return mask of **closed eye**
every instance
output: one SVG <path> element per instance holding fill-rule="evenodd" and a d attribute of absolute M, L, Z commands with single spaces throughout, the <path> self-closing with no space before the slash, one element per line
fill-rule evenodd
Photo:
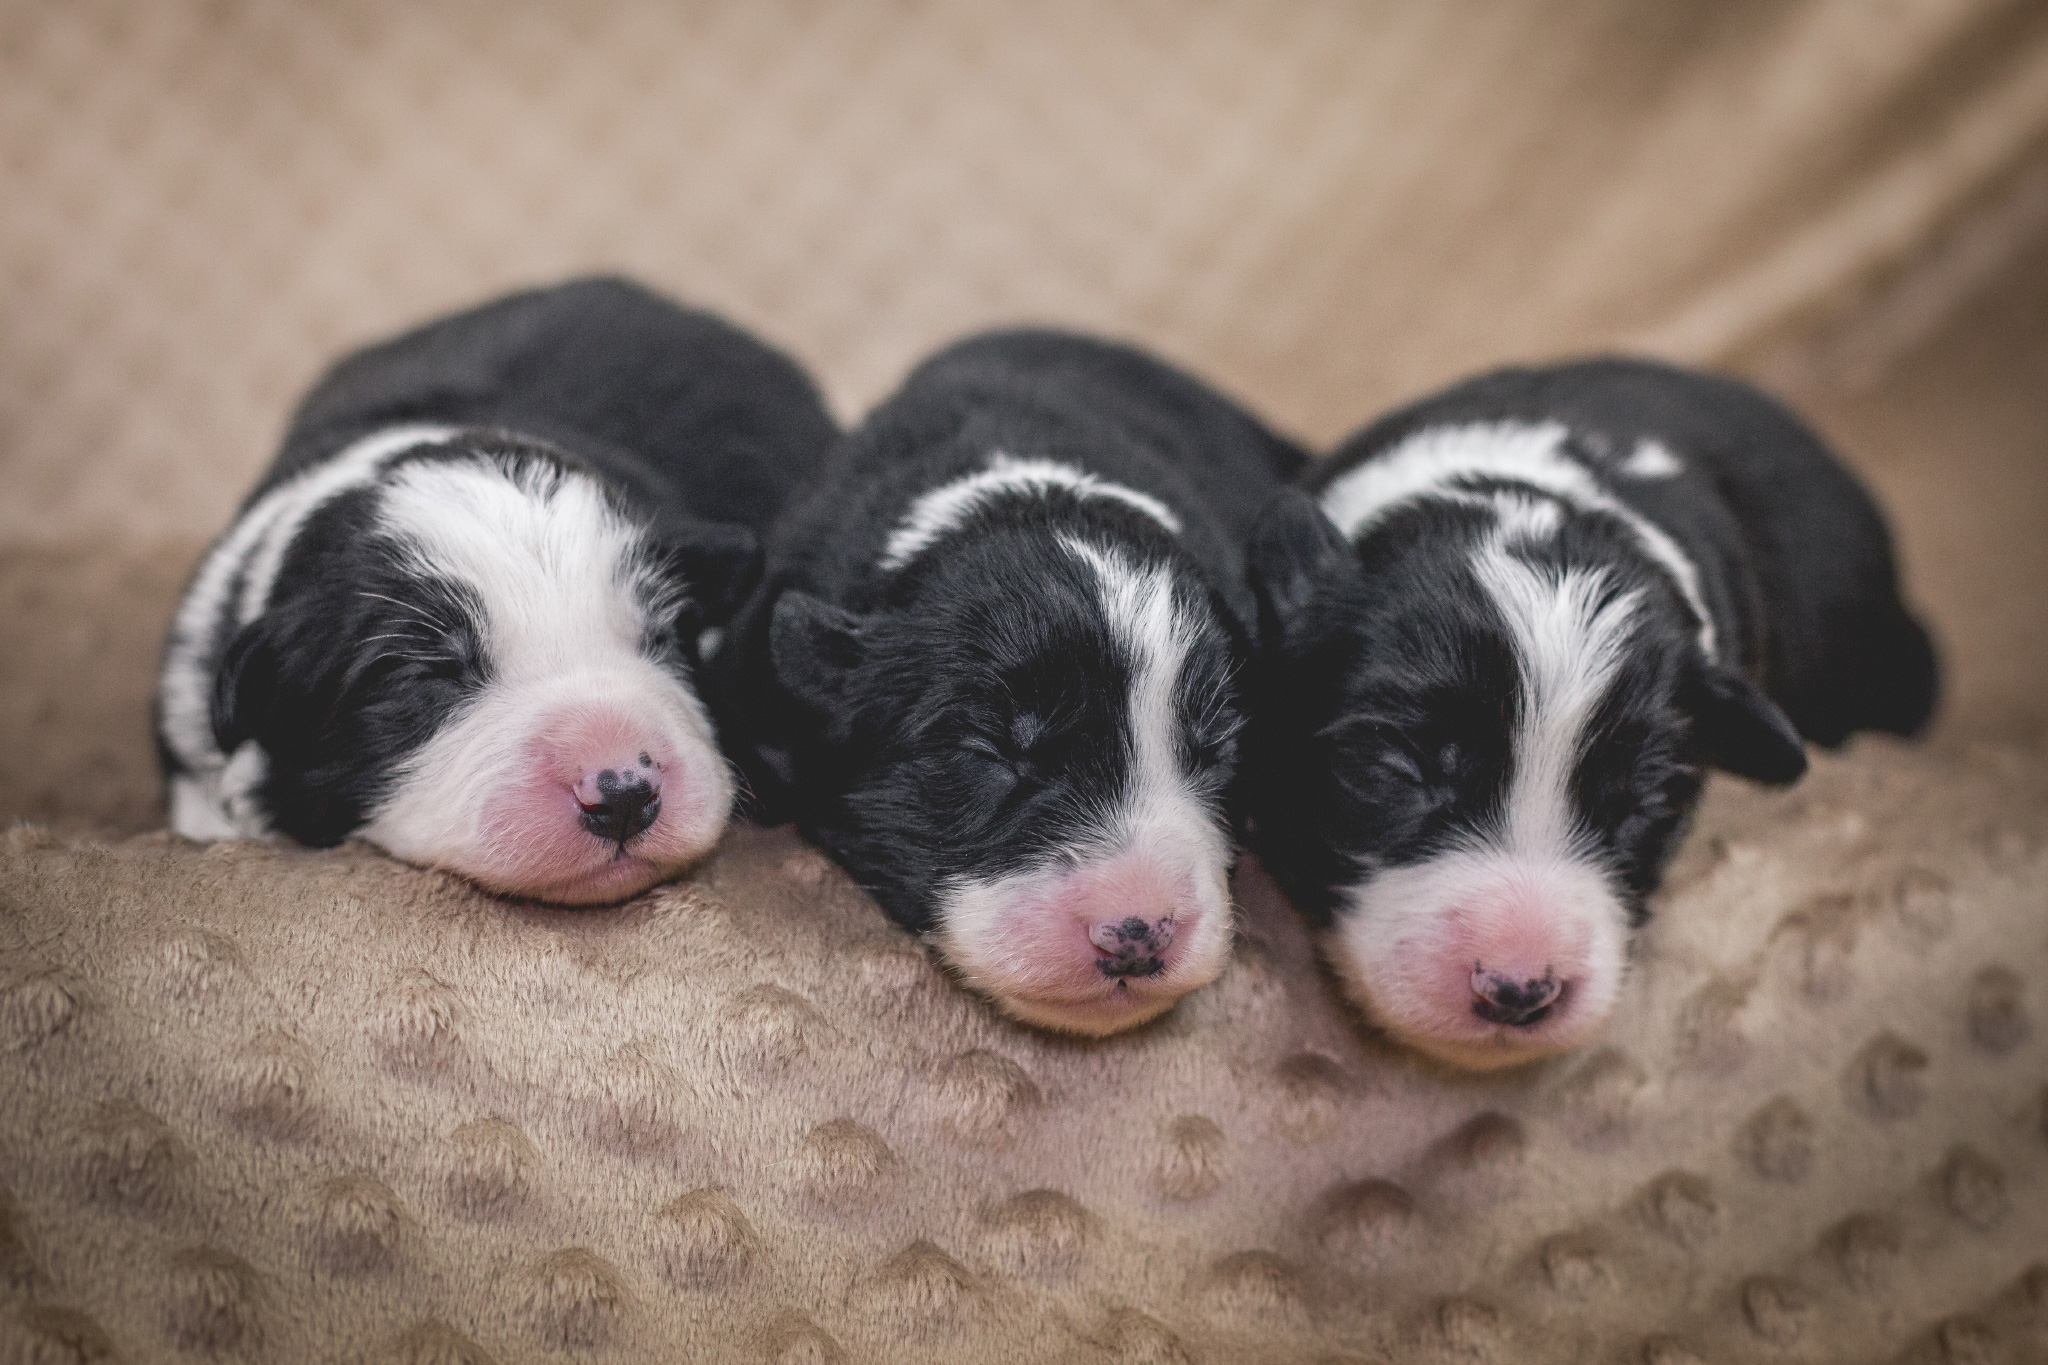
<path fill-rule="evenodd" d="M 1375 758 L 1376 764 L 1387 773 L 1418 786 L 1427 785 L 1429 780 L 1419 756 L 1402 742 L 1395 741 L 1382 744 Z"/>

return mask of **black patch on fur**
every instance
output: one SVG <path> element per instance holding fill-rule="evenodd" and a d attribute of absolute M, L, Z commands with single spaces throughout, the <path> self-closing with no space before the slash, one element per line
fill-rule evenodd
<path fill-rule="evenodd" d="M 259 796 L 277 829 L 310 846 L 337 844 L 363 823 L 385 792 L 397 766 L 429 739 L 451 712 L 488 682 L 480 606 L 463 586 L 420 574 L 407 562 L 402 547 L 377 532 L 378 490 L 365 488 L 334 498 L 305 523 L 282 564 L 267 612 L 236 635 L 220 673 L 213 723 L 224 754 L 249 738 L 263 746 L 270 766 Z"/>

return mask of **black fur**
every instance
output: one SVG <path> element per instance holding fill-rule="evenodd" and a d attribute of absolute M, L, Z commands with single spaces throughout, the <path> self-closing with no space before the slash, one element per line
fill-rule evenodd
<path fill-rule="evenodd" d="M 1570 431 L 1563 449 L 1609 493 L 1668 533 L 1694 562 L 1720 644 L 1720 664 L 1702 656 L 1692 611 L 1617 518 L 1592 512 L 1564 516 L 1559 534 L 1520 545 L 1520 559 L 1552 572 L 1571 566 L 1604 568 L 1614 591 L 1638 591 L 1651 606 L 1593 722 L 1572 791 L 1582 827 L 1639 917 L 1697 801 L 1703 767 L 1718 766 L 1768 782 L 1791 782 L 1805 769 L 1800 737 L 1831 747 L 1859 729 L 1918 732 L 1934 709 L 1937 669 L 1927 634 L 1901 603 L 1890 539 L 1874 500 L 1808 429 L 1776 402 L 1736 382 L 1637 360 L 1603 359 L 1543 369 L 1508 369 L 1465 382 L 1382 417 L 1343 444 L 1302 481 L 1311 494 L 1425 429 L 1500 421 L 1561 422 Z M 1307 496 L 1286 495 L 1267 513 L 1253 552 L 1266 636 L 1256 677 L 1246 775 L 1257 848 L 1294 902 L 1316 923 L 1328 923 L 1340 889 L 1376 869 L 1417 863 L 1483 827 L 1497 810 L 1516 759 L 1509 739 L 1523 703 L 1509 640 L 1467 557 L 1495 523 L 1489 511 L 1444 500 L 1410 501 L 1350 546 Z M 1684 469 L 1669 479 L 1629 477 L 1618 469 L 1644 438 L 1662 443 Z M 1460 487 L 1481 495 L 1514 486 L 1473 479 Z"/>
<path fill-rule="evenodd" d="M 716 667 L 728 730 L 766 819 L 793 818 L 908 928 L 932 929 L 935 891 L 952 876 L 1001 876 L 1082 838 L 1128 782 L 1126 695 L 1129 667 L 1103 621 L 1093 572 L 1057 540 L 1068 533 L 1170 572 L 1177 600 L 1201 625 L 1176 695 L 1182 762 L 1219 811 L 1234 763 L 1235 677 L 1254 608 L 1241 553 L 1256 507 L 1305 462 L 1298 450 L 1200 382 L 1128 347 L 1050 331 L 1016 330 L 977 336 L 933 356 L 836 448 L 815 488 L 772 535 L 764 581 L 735 624 L 735 639 Z M 993 454 L 1060 461 L 1156 498 L 1180 518 L 1180 536 L 1121 502 L 1063 494 L 1000 498 L 898 572 L 878 567 L 891 534 L 919 495 L 983 468 Z"/>

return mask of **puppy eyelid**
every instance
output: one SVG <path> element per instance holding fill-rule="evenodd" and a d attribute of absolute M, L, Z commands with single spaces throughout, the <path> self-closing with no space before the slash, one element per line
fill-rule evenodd
<path fill-rule="evenodd" d="M 1383 747 L 1378 757 L 1382 764 L 1419 783 L 1428 781 L 1428 776 L 1418 755 L 1403 743 L 1390 743 Z"/>
<path fill-rule="evenodd" d="M 1377 715 L 1362 713 L 1352 713 L 1340 716 L 1315 732 L 1315 738 L 1325 741 L 1337 741 L 1356 733 L 1371 736 L 1384 734 L 1399 735 L 1400 727 Z"/>

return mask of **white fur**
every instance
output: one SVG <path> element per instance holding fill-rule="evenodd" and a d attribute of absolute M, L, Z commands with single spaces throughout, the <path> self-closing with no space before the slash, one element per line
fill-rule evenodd
<path fill-rule="evenodd" d="M 731 799 L 731 778 L 717 756 L 711 722 L 694 692 L 640 652 L 642 635 L 651 614 L 673 615 L 681 605 L 638 553 L 642 532 L 619 514 L 595 480 L 546 468 L 462 463 L 418 465 L 392 474 L 381 505 L 380 531 L 407 548 L 417 571 L 463 584 L 478 600 L 491 681 L 410 758 L 364 829 L 365 836 L 403 858 L 464 868 L 507 832 L 491 829 L 485 815 L 490 797 L 520 780 L 530 761 L 524 747 L 548 716 L 563 709 L 604 705 L 631 717 L 695 760 L 688 765 L 698 781 L 724 784 L 722 799 L 710 798 L 721 824 Z"/>
<path fill-rule="evenodd" d="M 224 814 L 212 788 L 189 773 L 171 778 L 169 785 L 169 827 L 187 839 L 206 842 L 244 837 L 244 828 Z"/>
<path fill-rule="evenodd" d="M 265 836 L 269 828 L 250 796 L 262 777 L 262 753 L 255 746 L 232 767 L 216 745 L 210 720 L 215 659 L 210 656 L 224 619 L 230 622 L 228 634 L 262 615 L 287 548 L 309 517 L 334 497 L 372 482 L 391 460 L 419 446 L 449 438 L 453 427 L 412 424 L 375 431 L 265 494 L 243 514 L 206 555 L 174 618 L 160 679 L 162 725 L 167 742 L 189 772 L 172 790 L 171 828 L 179 834 L 198 840 Z M 239 574 L 242 591 L 233 591 Z"/>
<path fill-rule="evenodd" d="M 1646 439 L 1639 442 L 1631 454 L 1617 466 L 1619 472 L 1630 478 L 1647 481 L 1666 480 L 1684 473 L 1684 464 L 1666 445 L 1654 440 Z"/>
<path fill-rule="evenodd" d="M 1581 859 L 1545 860 L 1491 845 L 1454 850 L 1419 865 L 1388 869 L 1351 889 L 1322 947 L 1351 996 L 1377 1022 L 1423 1051 L 1463 1066 L 1486 1070 L 1579 1046 L 1596 1033 L 1617 1000 L 1626 965 L 1627 927 L 1618 910 L 1606 912 L 1612 893 L 1604 876 Z M 1487 1026 L 1469 1013 L 1469 1001 L 1452 981 L 1430 979 L 1430 967 L 1457 951 L 1456 936 L 1466 927 L 1448 913 L 1449 907 L 1483 903 L 1505 894 L 1538 894 L 1556 905 L 1594 907 L 1590 912 L 1573 914 L 1561 938 L 1579 953 L 1570 996 L 1562 1013 L 1531 1030 Z M 1459 958 L 1457 976 L 1471 963 Z"/>
<path fill-rule="evenodd" d="M 1228 845 L 1209 808 L 1189 782 L 1178 751 L 1175 689 L 1200 627 L 1176 601 L 1172 577 L 1165 568 L 1135 566 L 1120 552 L 1068 536 L 1061 543 L 1095 572 L 1103 617 L 1132 665 L 1127 717 L 1132 779 L 1092 836 L 1081 836 L 1075 849 L 1043 866 L 991 881 L 963 879 L 941 893 L 940 938 L 948 957 L 975 984 L 994 993 L 1007 1009 L 1032 1022 L 1083 1033 L 1101 1033 L 1135 1024 L 1168 1008 L 1178 997 L 1214 979 L 1228 952 L 1232 926 L 1226 876 Z M 1113 1012 L 1105 1013 L 1100 999 L 1063 999 L 1047 994 L 1052 983 L 1075 976 L 1064 956 L 1048 957 L 1042 926 L 1020 923 L 1014 907 L 1038 900 L 1073 871 L 1135 855 L 1186 876 L 1197 910 L 1193 926 L 1184 925 L 1173 966 L 1159 977 L 1118 986 L 1100 982 L 1099 997 L 1123 991 Z"/>
<path fill-rule="evenodd" d="M 984 469 L 924 492 L 913 502 L 888 539 L 878 566 L 892 573 L 908 565 L 935 541 L 956 529 L 988 503 L 1003 496 L 1043 496 L 1051 490 L 1062 489 L 1081 499 L 1109 499 L 1133 508 L 1176 535 L 1182 530 L 1179 518 L 1157 498 L 1062 462 L 1040 459 L 1017 459 L 996 451 Z"/>
<path fill-rule="evenodd" d="M 1576 569 L 1550 574 L 1512 556 L 1498 540 L 1483 546 L 1473 561 L 1476 576 L 1507 622 L 1513 637 L 1523 696 L 1522 714 L 1512 742 L 1514 773 L 1505 804 L 1501 843 L 1510 851 L 1545 857 L 1567 857 L 1581 838 L 1572 809 L 1569 786 L 1591 720 L 1626 652 L 1638 601 L 1634 594 L 1611 592 L 1603 571 Z"/>
<path fill-rule="evenodd" d="M 1492 480 L 1529 485 L 1578 510 L 1610 516 L 1628 528 L 1646 555 L 1664 572 L 1697 621 L 1699 646 L 1710 661 L 1718 658 L 1716 632 L 1702 595 L 1696 565 L 1669 534 L 1605 490 L 1591 472 L 1561 449 L 1568 432 L 1561 423 L 1494 422 L 1430 427 L 1414 433 L 1381 455 L 1339 476 L 1324 491 L 1320 505 L 1336 526 L 1354 544 L 1402 506 L 1425 499 L 1493 505 L 1483 495 L 1458 485 L 1469 480 Z"/>
<path fill-rule="evenodd" d="M 1132 747 L 1133 777 L 1127 797 L 1110 827 L 1112 841 L 1128 843 L 1149 829 L 1169 830 L 1184 840 L 1194 831 L 1207 836 L 1219 868 L 1225 856 L 1223 841 L 1206 806 L 1190 786 L 1179 755 L 1175 693 L 1187 656 L 1199 637 L 1200 627 L 1178 604 L 1171 575 L 1164 567 L 1138 567 L 1114 550 L 1093 546 L 1075 537 L 1061 537 L 1066 548 L 1093 569 L 1098 579 L 1099 601 L 1113 633 L 1134 664 L 1128 707 L 1128 724 Z"/>
<path fill-rule="evenodd" d="M 1559 504 L 1551 498 L 1496 490 L 1486 499 L 1494 514 L 1497 526 L 1505 538 L 1529 541 L 1540 541 L 1553 537 L 1563 528 L 1564 516 Z"/>
<path fill-rule="evenodd" d="M 1496 824 L 1466 844 L 1417 865 L 1380 870 L 1348 889 L 1329 951 L 1356 996 L 1379 1020 L 1430 1050 L 1467 1065 L 1494 1065 L 1577 1044 L 1604 1017 L 1619 989 L 1627 936 L 1627 913 L 1576 818 L 1569 784 L 1587 740 L 1588 727 L 1625 655 L 1639 603 L 1635 593 L 1614 593 L 1602 569 L 1546 572 L 1509 553 L 1509 533 L 1501 529 L 1483 543 L 1473 558 L 1474 573 L 1509 627 L 1524 703 L 1512 742 L 1512 777 Z M 1535 896 L 1549 908 L 1556 943 L 1569 950 L 1572 995 L 1565 1019 L 1525 1034 L 1487 1028 L 1462 1014 L 1463 994 L 1447 989 L 1436 967 L 1492 905 Z"/>

